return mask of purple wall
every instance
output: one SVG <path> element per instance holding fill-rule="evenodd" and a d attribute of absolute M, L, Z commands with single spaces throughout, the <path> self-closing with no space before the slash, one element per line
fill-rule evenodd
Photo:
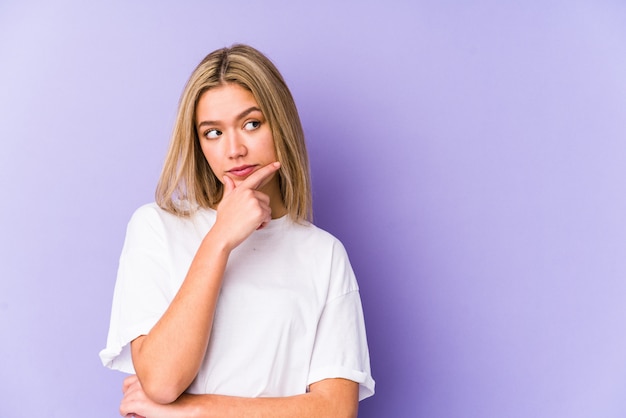
<path fill-rule="evenodd" d="M 626 36 L 626 3 L 619 1 L 315 1 L 305 5 L 276 0 L 253 6 L 243 1 L 130 2 L 28 1 L 0 2 L 0 178 L 3 200 L 0 210 L 0 363 L 0 417 L 112 417 L 117 413 L 122 375 L 102 368 L 96 355 L 105 342 L 113 286 L 126 223 L 134 208 L 151 200 L 182 87 L 194 65 L 210 50 L 239 41 L 255 45 L 274 59 L 293 89 L 307 133 L 312 162 L 317 223 L 345 242 L 361 285 L 378 394 L 362 403 L 360 417 L 496 418 L 559 417 L 626 417 Z"/>

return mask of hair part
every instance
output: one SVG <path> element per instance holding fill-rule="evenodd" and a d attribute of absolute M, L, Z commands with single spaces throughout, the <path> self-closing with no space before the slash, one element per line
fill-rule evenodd
<path fill-rule="evenodd" d="M 289 215 L 295 221 L 312 220 L 312 203 L 309 164 L 303 130 L 294 100 L 282 76 L 272 62 L 258 50 L 244 44 L 236 44 L 231 47 L 219 49 L 206 56 L 192 73 L 182 93 L 170 143 L 155 195 L 157 204 L 165 210 L 179 216 L 189 216 L 199 208 L 216 208 L 223 195 L 223 185 L 210 168 L 202 152 L 196 127 L 196 110 L 199 99 L 207 90 L 227 84 L 237 84 L 251 92 L 269 124 L 278 160 L 281 164 L 278 175 L 282 199 Z"/>

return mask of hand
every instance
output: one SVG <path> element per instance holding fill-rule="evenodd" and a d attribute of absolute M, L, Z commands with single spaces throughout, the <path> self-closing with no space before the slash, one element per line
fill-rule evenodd
<path fill-rule="evenodd" d="M 151 418 L 168 417 L 172 416 L 167 405 L 158 404 L 149 399 L 145 393 L 137 376 L 133 375 L 126 378 L 123 383 L 123 391 L 124 395 L 120 405 L 120 416 L 129 417 L 144 418 L 148 416 Z"/>
<path fill-rule="evenodd" d="M 217 219 L 214 227 L 225 241 L 228 248 L 233 249 L 246 239 L 252 232 L 265 226 L 271 219 L 270 197 L 259 190 L 271 180 L 272 176 L 280 167 L 280 163 L 276 162 L 267 165 L 257 170 L 237 185 L 229 176 L 224 176 L 224 193 L 222 199 L 217 208 Z"/>
<path fill-rule="evenodd" d="M 209 414 L 213 409 L 209 402 L 213 395 L 202 395 L 200 396 L 183 393 L 177 400 L 169 404 L 160 404 L 153 401 L 146 395 L 137 376 L 133 375 L 126 378 L 123 383 L 123 391 L 124 395 L 120 405 L 120 413 L 123 417 L 130 418 L 188 418 L 191 416 L 196 416 L 193 411 L 197 412 L 201 405 L 202 416 L 214 416 Z"/>

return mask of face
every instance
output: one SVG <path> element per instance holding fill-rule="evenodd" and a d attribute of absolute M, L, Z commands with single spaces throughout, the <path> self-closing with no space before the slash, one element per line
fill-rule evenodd
<path fill-rule="evenodd" d="M 252 173 L 260 168 L 277 160 L 274 143 L 270 127 L 252 93 L 237 84 L 226 84 L 209 90 L 200 97 L 196 110 L 196 127 L 202 151 L 211 169 L 222 183 L 224 175 L 230 177 L 237 185 Z M 274 174 L 272 178 L 263 188 L 264 192 L 274 196 L 279 190 L 278 179 Z"/>

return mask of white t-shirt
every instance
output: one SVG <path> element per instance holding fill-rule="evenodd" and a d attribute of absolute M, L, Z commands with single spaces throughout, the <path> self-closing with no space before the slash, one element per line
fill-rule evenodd
<path fill-rule="evenodd" d="M 328 378 L 345 378 L 359 383 L 359 400 L 374 394 L 362 308 L 357 284 L 344 247 L 335 237 L 311 224 L 299 225 L 286 216 L 272 221 L 260 230 L 256 231 L 231 253 L 224 275 L 207 352 L 196 378 L 186 392 L 197 394 L 206 393 L 250 397 L 279 397 L 305 393 L 310 384 Z M 138 336 L 147 334 L 164 313 L 184 280 L 192 260 L 203 238 L 215 222 L 216 211 L 201 209 L 190 218 L 181 218 L 164 211 L 153 203 L 139 208 L 129 222 L 115 286 L 107 347 L 99 353 L 104 366 L 134 374 L 129 343 Z"/>

